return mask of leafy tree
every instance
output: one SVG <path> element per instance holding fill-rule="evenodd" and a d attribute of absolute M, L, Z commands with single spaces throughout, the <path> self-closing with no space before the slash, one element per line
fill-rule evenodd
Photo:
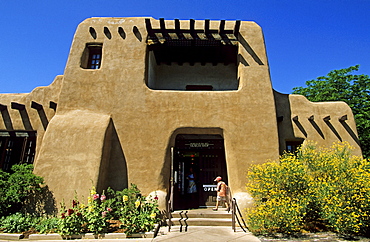
<path fill-rule="evenodd" d="M 307 87 L 297 87 L 293 88 L 293 93 L 303 95 L 311 101 L 344 101 L 350 106 L 354 114 L 362 150 L 363 154 L 365 158 L 370 158 L 370 79 L 368 75 L 357 75 L 352 73 L 359 70 L 359 64 L 348 68 L 338 70 L 334 70 L 328 73 L 328 74 L 306 82 Z"/>

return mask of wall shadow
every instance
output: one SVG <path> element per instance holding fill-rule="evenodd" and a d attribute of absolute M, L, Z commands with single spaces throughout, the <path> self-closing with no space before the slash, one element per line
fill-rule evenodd
<path fill-rule="evenodd" d="M 43 127 L 45 131 L 47 127 L 49 122 L 45 113 L 44 109 L 42 105 L 33 101 L 31 103 L 31 108 L 36 109 L 40 118 L 40 120 L 43 126 Z"/>
<path fill-rule="evenodd" d="M 55 199 L 52 192 L 50 191 L 48 186 L 45 186 L 41 188 L 41 191 L 32 193 L 27 199 L 22 209 L 25 212 L 39 217 L 47 215 L 53 216 L 57 216 L 58 210 Z"/>
<path fill-rule="evenodd" d="M 264 65 L 264 63 L 262 61 L 254 51 L 248 43 L 240 33 L 239 33 L 237 37 L 237 38 L 239 42 L 244 48 L 252 57 L 259 65 Z"/>
<path fill-rule="evenodd" d="M 291 119 L 291 109 L 290 105 L 289 94 L 284 94 L 274 91 L 274 95 L 276 112 L 279 143 L 279 153 L 281 156 L 286 149 L 286 142 L 288 141 L 293 142 L 297 141 L 301 141 L 302 137 L 295 137 L 293 125 L 292 119 L 293 121 L 295 118 Z M 305 130 L 296 117 L 297 122 L 295 123 L 303 134 L 307 137 L 307 134 Z"/>
<path fill-rule="evenodd" d="M 303 126 L 302 125 L 297 118 L 296 121 L 294 118 L 293 120 L 296 125 L 306 138 L 307 138 L 307 133 Z"/>
<path fill-rule="evenodd" d="M 238 54 L 238 62 L 243 64 L 245 66 L 249 66 L 248 62 L 246 61 L 244 57 L 240 54 Z"/>
<path fill-rule="evenodd" d="M 26 110 L 26 109 L 22 110 L 19 110 L 20 115 L 24 126 L 25 128 L 25 130 L 33 130 L 33 128 L 30 121 L 28 113 Z"/>
<path fill-rule="evenodd" d="M 111 118 L 111 120 L 106 131 L 101 164 L 100 166 L 98 182 L 97 188 L 98 192 L 105 190 L 109 187 L 117 191 L 122 190 L 128 187 L 128 183 L 127 166 L 126 159 L 114 124 Z"/>
<path fill-rule="evenodd" d="M 325 136 L 320 128 L 314 120 L 309 119 L 309 120 L 311 124 L 323 139 L 325 139 Z"/>
<path fill-rule="evenodd" d="M 349 125 L 344 121 L 340 121 L 340 122 L 346 130 L 350 135 L 355 142 L 361 147 L 360 142 L 357 135 L 355 133 Z"/>
<path fill-rule="evenodd" d="M 336 136 L 341 142 L 342 140 L 342 139 L 340 135 L 335 128 L 330 122 L 329 120 L 324 120 L 324 121 Z"/>
<path fill-rule="evenodd" d="M 1 110 L 1 114 L 4 122 L 4 124 L 7 130 L 13 130 L 13 127 L 11 119 L 8 111 L 5 105 L 5 109 Z"/>
<path fill-rule="evenodd" d="M 49 122 L 45 113 L 44 109 L 43 108 L 39 110 L 37 110 L 37 111 L 44 129 L 45 130 L 46 130 Z"/>

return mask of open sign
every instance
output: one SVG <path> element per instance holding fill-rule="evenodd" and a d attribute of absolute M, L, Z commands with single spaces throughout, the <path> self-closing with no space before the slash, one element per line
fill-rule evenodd
<path fill-rule="evenodd" d="M 206 192 L 216 192 L 217 185 L 203 185 L 203 190 Z"/>

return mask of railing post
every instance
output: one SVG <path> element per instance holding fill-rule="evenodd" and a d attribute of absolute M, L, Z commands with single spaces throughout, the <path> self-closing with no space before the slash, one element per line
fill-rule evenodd
<path fill-rule="evenodd" d="M 169 220 L 168 227 L 168 232 L 170 232 L 172 223 L 171 219 L 172 215 L 171 210 L 171 200 L 169 200 L 167 204 L 168 208 L 167 206 L 167 215 Z"/>
<path fill-rule="evenodd" d="M 234 232 L 236 232 L 235 223 L 235 215 L 236 217 L 235 210 L 235 198 L 233 198 L 232 201 L 232 228 Z"/>

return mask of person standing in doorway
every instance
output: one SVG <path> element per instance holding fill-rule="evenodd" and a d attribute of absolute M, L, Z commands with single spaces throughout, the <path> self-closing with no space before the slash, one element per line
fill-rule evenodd
<path fill-rule="evenodd" d="M 188 184 L 187 193 L 190 194 L 190 208 L 196 208 L 196 196 L 197 190 L 196 181 L 196 177 L 195 175 L 192 166 L 191 168 L 190 166 L 189 173 L 186 178 L 188 179 Z"/>
<path fill-rule="evenodd" d="M 219 203 L 222 201 L 226 202 L 225 203 L 226 208 L 229 212 L 229 205 L 228 201 L 227 194 L 228 187 L 224 181 L 221 180 L 223 179 L 219 176 L 213 181 L 217 182 L 217 186 L 216 190 L 217 192 L 217 196 L 216 207 L 212 210 L 217 211 L 218 209 Z"/>

